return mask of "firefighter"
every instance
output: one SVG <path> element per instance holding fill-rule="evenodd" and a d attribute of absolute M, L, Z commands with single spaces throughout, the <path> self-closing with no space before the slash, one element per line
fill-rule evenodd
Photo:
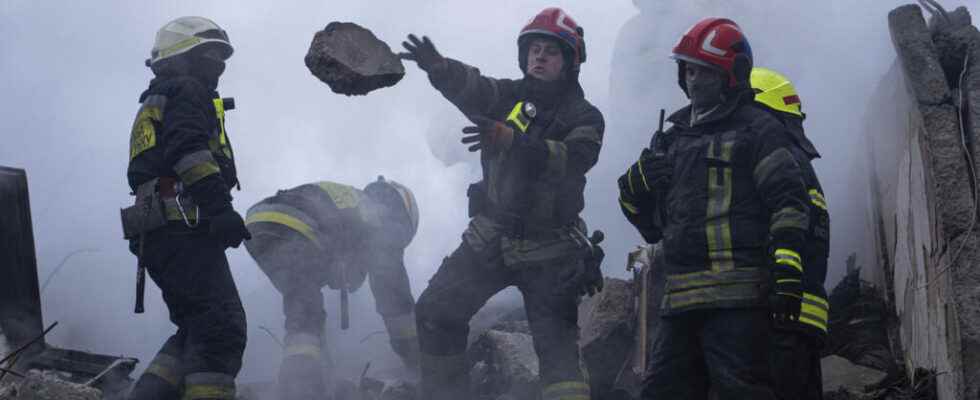
<path fill-rule="evenodd" d="M 823 396 L 820 351 L 827 337 L 829 304 L 824 286 L 827 272 L 827 260 L 829 256 L 829 213 L 820 182 L 812 165 L 812 161 L 820 156 L 812 143 L 804 134 L 802 124 L 805 118 L 800 98 L 793 84 L 784 76 L 772 70 L 756 67 L 751 72 L 751 85 L 756 94 L 755 101 L 786 125 L 795 145 L 790 150 L 802 170 L 810 201 L 810 215 L 804 251 L 802 255 L 805 272 L 803 279 L 803 298 L 798 319 L 774 325 L 772 356 L 773 384 L 777 394 L 786 399 L 821 400 Z"/>
<path fill-rule="evenodd" d="M 246 245 L 247 250 L 283 297 L 286 335 L 284 353 L 279 378 L 281 398 L 285 400 L 323 399 L 325 394 L 321 363 L 326 315 L 321 290 L 324 285 L 342 291 L 342 296 L 358 288 L 368 276 L 378 312 L 382 317 L 388 332 L 391 346 L 409 368 L 415 370 L 418 360 L 418 342 L 415 326 L 414 302 L 403 260 L 404 251 L 416 233 L 419 219 L 418 207 L 411 191 L 401 184 L 380 177 L 362 190 L 346 185 L 327 181 L 301 185 L 278 193 L 259 202 L 247 211 L 246 224 L 254 236 Z M 342 317 L 346 323 L 346 308 Z"/>
<path fill-rule="evenodd" d="M 216 93 L 218 81 L 233 50 L 226 33 L 212 21 L 201 17 L 182 17 L 167 23 L 158 32 L 147 64 L 155 75 L 142 95 L 131 133 L 128 181 L 140 204 L 147 206 L 137 220 L 128 220 L 124 212 L 124 228 L 127 232 L 137 228 L 140 236 L 131 239 L 131 247 L 160 289 L 177 332 L 170 337 L 136 383 L 130 399 L 232 399 L 235 394 L 235 378 L 240 369 L 246 340 L 246 318 L 225 254 L 227 247 L 237 247 L 250 237 L 242 218 L 232 207 L 230 189 L 238 184 L 233 154 L 225 124 L 225 110 L 231 106 Z M 157 215 L 154 206 L 162 203 L 162 208 Z M 160 224 L 154 224 L 156 215 L 163 219 Z"/>
<path fill-rule="evenodd" d="M 748 40 L 734 21 L 710 17 L 695 24 L 674 48 L 673 56 L 678 63 L 678 81 L 692 104 L 670 115 L 671 128 L 654 136 L 652 148 L 644 149 L 638 161 L 619 179 L 621 210 L 650 243 L 661 242 L 664 254 L 665 288 L 642 391 L 643 399 L 706 399 L 709 386 L 723 399 L 775 399 L 769 373 L 770 322 L 795 320 L 799 316 L 804 266 L 801 255 L 809 216 L 809 197 L 802 179 L 803 174 L 791 151 L 793 144 L 781 121 L 755 106 L 749 81 L 753 60 Z"/>
<path fill-rule="evenodd" d="M 419 299 L 416 310 L 421 352 L 421 399 L 471 399 L 465 354 L 470 318 L 496 293 L 509 286 L 516 285 L 522 294 L 539 362 L 543 400 L 589 398 L 589 386 L 579 365 L 577 309 L 581 294 L 601 289 L 601 250 L 587 239 L 585 223 L 579 218 L 584 202 L 585 173 L 597 162 L 605 126 L 600 111 L 586 100 L 577 76 L 586 57 L 582 28 L 560 8 L 548 8 L 539 13 L 522 29 L 518 37 L 519 63 L 523 79 L 496 79 L 483 76 L 478 69 L 440 55 L 428 38 L 410 35 L 402 57 L 416 62 L 436 89 L 477 125 L 464 128 L 462 142 L 470 145 L 469 151 L 479 151 L 484 179 L 468 187 L 471 221 L 462 236 L 462 244 L 444 261 Z"/>

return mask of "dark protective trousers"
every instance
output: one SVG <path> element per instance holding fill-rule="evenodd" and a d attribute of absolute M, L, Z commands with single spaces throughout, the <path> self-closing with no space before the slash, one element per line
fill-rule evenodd
<path fill-rule="evenodd" d="M 776 398 L 770 386 L 769 366 L 770 326 L 768 312 L 764 309 L 719 309 L 692 311 L 676 316 L 661 318 L 652 337 L 650 356 L 644 380 L 641 398 L 645 400 L 676 399 L 705 400 L 709 398 L 709 389 L 716 393 L 718 399 L 731 400 L 772 400 Z"/>
<path fill-rule="evenodd" d="M 577 310 L 580 296 L 562 288 L 559 275 L 563 268 L 573 268 L 571 264 L 582 260 L 574 259 L 549 265 L 535 265 L 519 268 L 505 267 L 499 252 L 486 256 L 478 256 L 465 242 L 442 263 L 415 307 L 421 352 L 421 397 L 430 400 L 457 399 L 470 399 L 468 367 L 465 360 L 470 319 L 492 296 L 508 286 L 516 285 L 523 296 L 535 350 L 539 359 L 541 385 L 545 390 L 545 398 L 564 398 L 559 396 L 548 397 L 548 387 L 553 386 L 560 391 L 562 382 L 584 382 L 579 365 Z"/>
<path fill-rule="evenodd" d="M 207 235 L 206 222 L 194 230 L 172 223 L 166 227 L 147 235 L 143 255 L 149 275 L 161 290 L 172 321 L 178 328 L 176 333 L 170 337 L 136 383 L 130 399 L 175 399 L 183 390 L 185 399 L 198 398 L 225 398 L 229 392 L 234 395 L 234 378 L 241 369 L 243 352 L 246 344 L 246 319 L 243 307 L 225 255 L 225 248 Z"/>
<path fill-rule="evenodd" d="M 279 376 L 280 396 L 283 400 L 316 400 L 325 395 L 322 367 L 323 337 L 326 318 L 322 288 L 333 282 L 340 282 L 337 260 L 330 254 L 316 247 L 306 238 L 293 230 L 277 226 L 253 227 L 254 239 L 246 244 L 251 255 L 282 296 L 286 334 L 284 354 Z M 407 273 L 401 260 L 402 254 L 373 257 L 366 255 L 348 261 L 349 277 L 363 277 L 362 271 L 367 270 L 378 313 L 385 319 L 393 349 L 411 369 L 418 363 L 417 345 L 412 314 L 414 306 Z M 411 339 L 401 338 L 398 331 L 392 331 L 393 322 L 401 319 L 408 319 L 411 323 L 407 329 Z M 389 262 L 374 262 L 379 258 Z"/>
<path fill-rule="evenodd" d="M 816 339 L 801 333 L 775 330 L 772 334 L 771 366 L 773 387 L 778 397 L 783 400 L 823 400 L 822 373 L 820 361 L 820 350 Z"/>

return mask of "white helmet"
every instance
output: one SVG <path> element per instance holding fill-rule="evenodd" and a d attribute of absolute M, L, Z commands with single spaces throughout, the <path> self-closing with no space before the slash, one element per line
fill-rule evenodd
<path fill-rule="evenodd" d="M 214 22 L 204 17 L 191 16 L 178 18 L 166 24 L 157 32 L 155 41 L 151 53 L 151 57 L 147 62 L 147 67 L 158 62 L 187 52 L 192 49 L 205 44 L 214 43 L 221 51 L 223 60 L 229 59 L 233 52 L 233 48 L 225 31 Z"/>
<path fill-rule="evenodd" d="M 409 220 L 409 241 L 414 237 L 417 232 L 420 216 L 417 202 L 411 190 L 399 183 L 391 180 L 386 180 L 383 176 L 379 176 L 377 180 L 367 185 L 364 190 L 369 193 L 377 193 L 378 199 L 390 199 L 385 203 L 393 205 L 393 201 L 398 201 L 400 206 L 404 209 Z M 398 196 L 398 200 L 395 200 L 391 193 L 392 189 Z"/>
<path fill-rule="evenodd" d="M 387 181 L 398 193 L 402 200 L 410 220 L 411 226 L 411 233 L 413 237 L 417 232 L 420 216 L 417 202 L 412 192 L 406 186 L 394 181 Z"/>

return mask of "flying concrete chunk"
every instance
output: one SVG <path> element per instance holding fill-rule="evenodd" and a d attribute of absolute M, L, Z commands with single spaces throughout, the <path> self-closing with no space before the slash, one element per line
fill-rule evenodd
<path fill-rule="evenodd" d="M 386 43 L 380 40 L 370 31 L 356 24 L 347 22 L 331 22 L 325 29 L 316 33 L 305 59 L 305 63 L 313 75 L 328 85 L 333 92 L 348 95 L 363 95 L 380 88 L 392 86 L 401 80 L 405 73 L 405 68 L 401 61 Z"/>

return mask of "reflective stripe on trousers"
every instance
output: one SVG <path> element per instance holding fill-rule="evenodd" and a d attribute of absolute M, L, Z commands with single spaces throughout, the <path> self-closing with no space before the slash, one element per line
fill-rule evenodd
<path fill-rule="evenodd" d="M 317 358 L 321 358 L 321 339 L 315 335 L 304 333 L 291 333 L 286 336 L 283 357 L 298 356 L 303 356 Z"/>
<path fill-rule="evenodd" d="M 158 353 L 145 370 L 144 373 L 154 375 L 162 379 L 175 387 L 179 387 L 181 380 L 179 368 L 180 362 L 178 358 L 164 353 Z"/>
<path fill-rule="evenodd" d="M 223 399 L 233 400 L 236 394 L 234 377 L 227 374 L 206 372 L 188 374 L 185 378 L 185 388 L 183 400 L 216 399 Z"/>
<path fill-rule="evenodd" d="M 546 386 L 542 391 L 542 400 L 590 400 L 590 388 L 588 384 L 580 381 L 567 381 L 565 382 L 559 382 Z"/>

